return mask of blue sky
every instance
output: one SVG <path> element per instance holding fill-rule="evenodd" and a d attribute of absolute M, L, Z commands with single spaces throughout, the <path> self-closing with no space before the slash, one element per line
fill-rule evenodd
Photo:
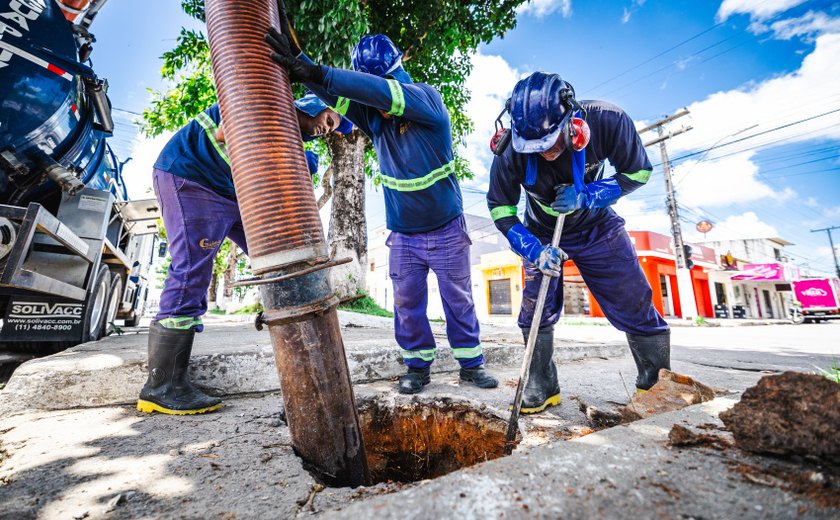
<path fill-rule="evenodd" d="M 706 239 L 778 236 L 796 244 L 788 249 L 794 261 L 814 273 L 833 273 L 833 262 L 825 233 L 810 233 L 811 229 L 840 225 L 840 112 L 827 113 L 840 108 L 840 5 L 818 0 L 738 0 L 677 2 L 650 0 L 607 0 L 595 3 L 577 0 L 536 0 L 520 10 L 517 27 L 503 38 L 481 47 L 474 57 L 474 71 L 468 83 L 474 94 L 468 110 L 477 127 L 463 150 L 477 177 L 463 185 L 467 212 L 487 216 L 483 197 L 491 156 L 487 148 L 493 120 L 517 79 L 536 70 L 556 72 L 574 85 L 580 99 L 605 99 L 623 107 L 641 126 L 686 106 L 692 114 L 673 123 L 672 130 L 690 124 L 694 129 L 668 141 L 685 231 L 690 240 L 703 240 L 693 227 L 704 216 L 716 224 Z M 172 46 L 181 26 L 200 28 L 200 24 L 180 12 L 179 2 L 156 0 L 149 2 L 108 2 L 93 27 L 98 40 L 93 56 L 96 72 L 109 79 L 114 107 L 139 113 L 148 103 L 146 88 L 163 88 L 159 77 L 160 55 Z M 661 169 L 658 165 L 650 184 L 616 205 L 630 228 L 668 233 Z M 124 131 L 114 142 L 119 154 L 135 157 L 126 170 L 133 193 L 142 193 L 149 186 L 150 166 L 166 137 L 145 142 L 130 127 L 131 113 L 117 113 L 118 128 Z M 385 223 L 381 195 L 370 186 L 368 200 L 368 225 L 371 230 Z M 661 163 L 658 146 L 647 149 L 655 166 Z"/>

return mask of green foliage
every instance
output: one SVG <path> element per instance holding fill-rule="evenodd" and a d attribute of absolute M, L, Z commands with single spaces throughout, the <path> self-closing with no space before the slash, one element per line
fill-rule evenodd
<path fill-rule="evenodd" d="M 828 370 L 823 369 L 819 367 L 816 367 L 818 371 L 818 375 L 822 375 L 824 377 L 828 379 L 836 382 L 840 385 L 840 365 L 839 367 L 837 359 L 834 359 L 833 366 Z"/>
<path fill-rule="evenodd" d="M 302 47 L 315 62 L 345 68 L 350 67 L 350 50 L 363 34 L 376 32 L 388 35 L 404 52 L 404 66 L 415 81 L 429 83 L 439 90 L 450 113 L 454 143 L 459 144 L 474 128 L 465 111 L 470 94 L 464 83 L 472 68 L 470 56 L 480 44 L 501 36 L 516 25 L 515 8 L 527 0 L 463 0 L 459 1 L 397 0 L 287 0 L 286 6 Z M 149 135 L 157 135 L 163 131 L 180 128 L 200 111 L 216 101 L 207 42 L 203 34 L 182 30 L 174 50 L 163 54 L 162 76 L 176 83 L 168 92 L 155 92 L 151 107 L 144 112 L 143 131 Z M 205 13 L 203 0 L 181 0 L 182 7 L 187 14 L 203 21 Z M 460 178 L 472 178 L 466 160 L 456 157 L 456 175 Z M 367 174 L 372 177 L 378 166 L 373 158 L 366 158 L 365 169 Z"/>
<path fill-rule="evenodd" d="M 203 33 L 182 29 L 176 41 L 176 47 L 162 55 L 163 64 L 161 70 L 161 76 L 175 84 L 172 88 L 164 92 L 151 90 L 153 97 L 150 108 L 144 110 L 141 129 L 147 136 L 156 136 L 167 130 L 176 130 L 185 125 L 191 119 L 216 101 L 216 96 L 208 43 Z"/>
<path fill-rule="evenodd" d="M 365 294 L 363 296 L 352 301 L 339 306 L 339 309 L 354 312 L 376 316 L 393 317 L 393 313 L 381 308 L 369 295 Z"/>
<path fill-rule="evenodd" d="M 226 310 L 219 308 L 208 309 L 208 314 L 219 315 L 225 315 L 227 314 Z"/>
<path fill-rule="evenodd" d="M 264 311 L 264 306 L 260 303 L 256 303 L 247 305 L 236 311 L 232 313 L 237 315 L 250 314 L 256 314 Z"/>
<path fill-rule="evenodd" d="M 709 324 L 708 323 L 703 316 L 697 316 L 694 321 L 695 325 L 700 326 L 706 326 Z"/>

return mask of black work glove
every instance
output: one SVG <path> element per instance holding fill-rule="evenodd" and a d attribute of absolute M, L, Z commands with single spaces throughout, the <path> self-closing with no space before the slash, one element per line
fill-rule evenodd
<path fill-rule="evenodd" d="M 320 65 L 312 64 L 300 59 L 296 57 L 299 53 L 295 53 L 291 46 L 289 38 L 272 27 L 269 32 L 265 37 L 266 42 L 270 44 L 274 51 L 269 54 L 271 58 L 286 69 L 289 75 L 290 80 L 296 82 L 323 84 L 324 78 L 324 74 Z"/>
<path fill-rule="evenodd" d="M 295 57 L 299 55 L 302 51 L 291 23 L 287 15 L 285 5 L 283 0 L 278 0 L 279 20 L 280 33 L 286 36 L 288 40 L 290 49 Z"/>

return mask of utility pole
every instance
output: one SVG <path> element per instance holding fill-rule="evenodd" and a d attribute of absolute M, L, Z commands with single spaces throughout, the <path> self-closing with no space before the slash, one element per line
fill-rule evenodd
<path fill-rule="evenodd" d="M 834 226 L 815 230 L 811 230 L 812 233 L 824 231 L 827 232 L 828 237 L 831 248 L 835 266 L 836 273 L 839 279 L 840 277 L 840 264 L 838 264 L 838 260 L 836 250 L 834 245 L 832 236 L 831 231 L 835 229 L 840 229 L 840 226 Z"/>
<path fill-rule="evenodd" d="M 674 244 L 674 251 L 676 260 L 677 286 L 683 318 L 694 318 L 698 316 L 696 301 L 688 263 L 690 259 L 685 256 L 685 243 L 682 236 L 677 203 L 669 160 L 666 147 L 666 140 L 691 130 L 691 126 L 684 127 L 674 132 L 664 130 L 664 125 L 690 113 L 686 108 L 674 114 L 639 130 L 640 134 L 647 131 L 656 129 L 659 137 L 643 144 L 647 147 L 659 143 L 666 188 L 666 204 L 671 223 L 671 228 Z"/>

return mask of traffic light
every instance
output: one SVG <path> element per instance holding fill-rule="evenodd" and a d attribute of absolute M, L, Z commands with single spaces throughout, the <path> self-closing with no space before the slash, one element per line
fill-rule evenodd
<path fill-rule="evenodd" d="M 692 249 L 690 245 L 684 244 L 683 248 L 686 265 L 686 269 L 692 269 L 694 265 L 693 261 L 691 259 L 692 253 Z"/>

